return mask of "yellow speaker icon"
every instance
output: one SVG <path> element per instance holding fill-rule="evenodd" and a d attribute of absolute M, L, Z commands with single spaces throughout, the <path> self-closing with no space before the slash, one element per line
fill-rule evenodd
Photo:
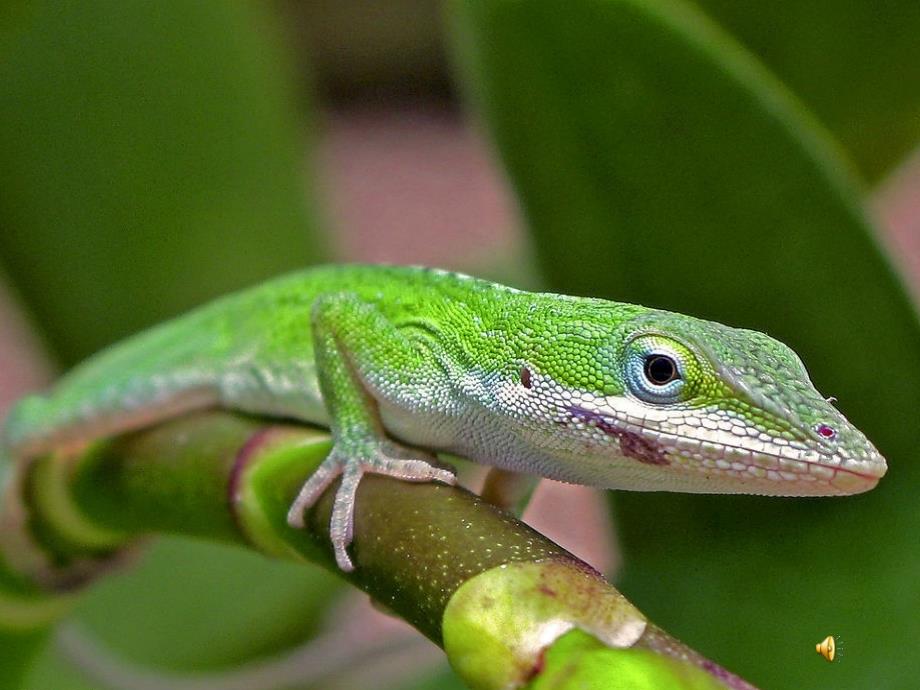
<path fill-rule="evenodd" d="M 816 651 L 829 662 L 833 662 L 836 654 L 836 647 L 835 638 L 829 635 L 821 642 L 816 644 Z"/>

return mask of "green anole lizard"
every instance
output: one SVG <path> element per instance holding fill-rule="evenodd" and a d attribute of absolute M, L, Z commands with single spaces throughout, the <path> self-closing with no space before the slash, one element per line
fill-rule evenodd
<path fill-rule="evenodd" d="M 340 476 L 329 532 L 340 569 L 354 568 L 348 553 L 356 491 L 364 473 L 378 473 L 406 480 L 454 482 L 454 473 L 435 464 L 433 452 L 449 452 L 497 468 L 605 488 L 782 495 L 844 495 L 870 490 L 887 470 L 885 460 L 863 434 L 814 389 L 798 356 L 788 347 L 764 334 L 630 304 L 517 290 L 459 274 L 424 268 L 345 265 L 313 268 L 222 299 L 103 351 L 63 377 L 49 394 L 25 398 L 13 410 L 3 431 L 3 451 L 24 464 L 36 456 L 148 425 L 198 409 L 216 407 L 328 426 L 335 442 L 329 456 L 304 485 L 287 516 L 291 526 L 303 526 L 304 512 Z"/>

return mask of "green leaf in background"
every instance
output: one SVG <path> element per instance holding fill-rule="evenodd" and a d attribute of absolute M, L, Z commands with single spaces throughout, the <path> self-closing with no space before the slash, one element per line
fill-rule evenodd
<path fill-rule="evenodd" d="M 920 5 L 913 0 L 889 0 L 880 3 L 869 0 L 813 0 L 809 2 L 763 2 L 759 0 L 697 0 L 698 4 L 735 35 L 789 85 L 846 147 L 869 179 L 875 180 L 899 163 L 920 141 Z"/>
<path fill-rule="evenodd" d="M 18 3 L 4 14 L 15 20 L 3 29 L 0 57 L 0 259 L 64 365 L 71 364 L 112 341 L 222 293 L 325 258 L 311 212 L 304 160 L 306 103 L 294 101 L 294 74 L 288 68 L 277 17 L 265 3 L 143 1 L 126 3 L 92 2 Z M 142 567 L 92 590 L 77 617 L 118 653 L 138 663 L 179 668 L 215 667 L 297 644 L 317 625 L 319 607 L 328 603 L 334 583 L 319 570 L 269 562 L 241 550 L 166 540 L 142 560 Z M 31 687 L 60 690 L 90 687 L 50 647 L 33 674 Z"/>
<path fill-rule="evenodd" d="M 915 497 L 920 485 L 917 415 L 920 404 L 920 333 L 916 313 L 878 246 L 838 149 L 788 91 L 727 35 L 689 5 L 675 1 L 605 0 L 545 1 L 455 0 L 452 4 L 456 53 L 521 200 L 544 271 L 554 289 L 647 304 L 765 331 L 791 344 L 804 358 L 819 389 L 839 397 L 841 409 L 876 442 L 891 464 L 878 489 L 864 496 L 832 499 L 791 499 L 620 493 L 616 496 L 626 562 L 621 588 L 650 618 L 708 656 L 764 687 L 851 688 L 911 687 L 920 672 L 920 662 L 902 646 L 920 633 L 920 552 L 917 547 L 920 518 Z M 847 648 L 843 662 L 831 666 L 815 654 L 813 645 L 829 633 L 841 636 Z"/>
<path fill-rule="evenodd" d="M 161 539 L 140 563 L 117 576 L 105 579 L 91 589 L 75 615 L 83 630 L 121 659 L 152 669 L 197 670 L 232 667 L 240 662 L 301 644 L 308 634 L 316 631 L 324 619 L 323 610 L 340 586 L 337 579 L 321 569 L 272 560 L 239 548 L 177 539 Z M 81 690 L 95 687 L 94 683 L 80 676 L 53 645 L 48 649 L 31 676 L 29 689 Z"/>
<path fill-rule="evenodd" d="M 291 95 L 294 76 L 285 70 L 277 20 L 263 3 L 189 2 L 178 0 L 119 3 L 66 1 L 38 2 L 9 12 L 15 20 L 0 55 L 0 258 L 64 364 L 73 363 L 114 340 L 227 291 L 322 258 L 308 210 L 303 155 L 302 116 Z"/>

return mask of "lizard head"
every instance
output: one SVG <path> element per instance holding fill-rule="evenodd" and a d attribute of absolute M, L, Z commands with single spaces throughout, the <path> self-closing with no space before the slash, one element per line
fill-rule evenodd
<path fill-rule="evenodd" d="M 566 324 L 532 350 L 534 363 L 524 363 L 521 385 L 540 402 L 535 412 L 543 418 L 539 430 L 531 427 L 526 435 L 541 452 L 560 461 L 558 478 L 612 488 L 782 495 L 835 495 L 859 493 L 873 488 L 886 471 L 886 462 L 869 440 L 814 388 L 799 357 L 788 346 L 762 333 L 734 328 L 673 313 L 636 308 L 626 320 L 597 318 Z"/>

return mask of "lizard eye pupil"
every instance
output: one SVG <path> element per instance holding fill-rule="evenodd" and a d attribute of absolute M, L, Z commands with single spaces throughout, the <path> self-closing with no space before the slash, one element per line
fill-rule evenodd
<path fill-rule="evenodd" d="M 676 363 L 672 358 L 664 355 L 653 354 L 646 357 L 644 365 L 644 372 L 646 379 L 654 385 L 663 386 L 680 377 Z"/>

